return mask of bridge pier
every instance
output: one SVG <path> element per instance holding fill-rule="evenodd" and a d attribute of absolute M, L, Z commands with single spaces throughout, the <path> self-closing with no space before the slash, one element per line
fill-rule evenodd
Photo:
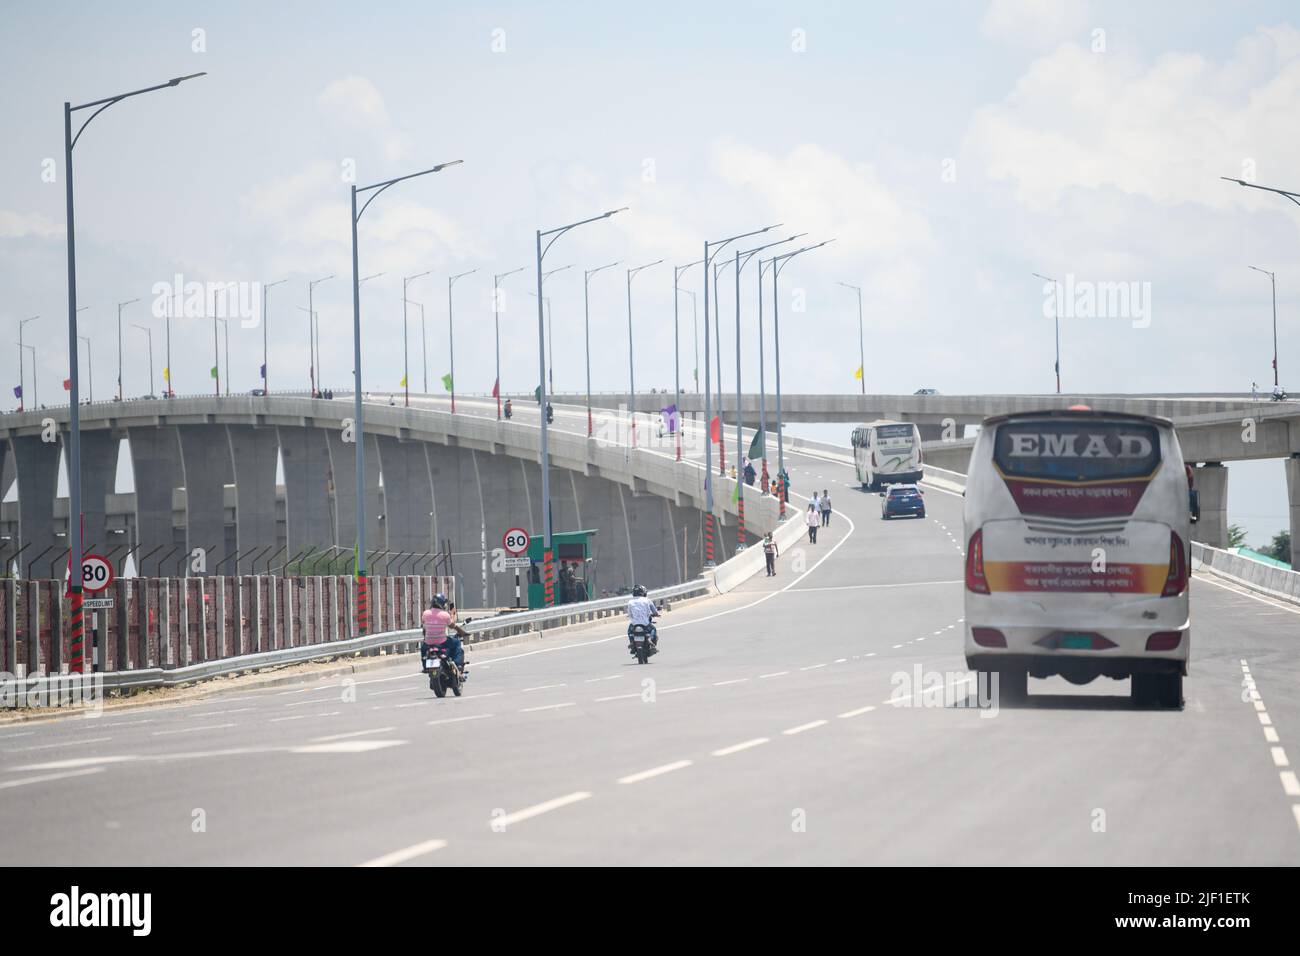
<path fill-rule="evenodd" d="M 18 528 L 18 565 L 20 577 L 47 577 L 50 563 L 66 544 L 54 535 L 54 504 L 59 470 L 60 448 L 59 443 L 42 441 L 39 435 L 12 437 L 11 444 L 17 483 L 19 521 Z"/>
<path fill-rule="evenodd" d="M 335 542 L 331 516 L 329 487 L 331 463 L 324 430 L 312 427 L 282 427 L 277 430 L 285 483 L 286 559 L 313 548 L 322 551 Z"/>
<path fill-rule="evenodd" d="M 274 549 L 278 543 L 276 500 L 276 475 L 279 456 L 279 442 L 275 428 L 228 424 L 226 428 L 234 474 L 236 497 L 236 547 L 239 557 L 231 564 L 238 566 L 236 574 L 251 573 L 253 558 L 269 556 L 268 548 Z"/>
<path fill-rule="evenodd" d="M 1289 525 L 1291 550 L 1290 561 L 1293 569 L 1300 569 L 1300 453 L 1293 453 L 1285 462 L 1288 499 Z"/>
<path fill-rule="evenodd" d="M 108 431 L 84 431 L 81 436 L 82 480 L 83 545 L 87 553 L 105 554 L 111 548 L 106 529 L 106 513 L 107 497 L 115 488 L 116 469 L 120 439 Z M 65 433 L 63 439 L 66 445 L 67 437 Z M 69 513 L 69 529 L 72 517 Z M 64 456 L 70 458 L 70 452 Z"/>
<path fill-rule="evenodd" d="M 1193 532 L 1193 539 L 1217 548 L 1228 548 L 1228 520 L 1227 511 L 1228 469 L 1219 462 L 1207 462 L 1194 468 L 1194 487 L 1199 491 L 1200 518 Z"/>
<path fill-rule="evenodd" d="M 383 499 L 388 548 L 395 552 L 412 552 L 420 554 L 434 549 L 431 514 L 434 509 L 432 483 L 423 442 L 403 442 L 388 436 L 377 436 L 377 449 L 383 476 Z"/>
<path fill-rule="evenodd" d="M 432 492 L 434 517 L 433 530 L 435 545 L 440 545 L 444 539 L 450 540 L 453 554 L 453 565 L 460 587 L 467 590 L 456 602 L 463 607 L 482 604 L 482 581 L 481 554 L 484 531 L 484 509 L 483 492 L 473 450 L 453 446 L 428 445 L 426 449 Z"/>
<path fill-rule="evenodd" d="M 186 548 L 192 560 L 196 549 L 203 549 L 205 574 L 216 574 L 217 565 L 227 557 L 225 515 L 224 486 L 234 480 L 230 442 L 222 425 L 178 425 L 177 431 L 181 452 L 181 463 L 186 495 Z M 228 568 L 222 567 L 221 573 L 229 573 Z"/>
<path fill-rule="evenodd" d="M 148 577 L 165 576 L 176 574 L 176 554 L 172 555 L 165 568 L 159 563 L 176 545 L 176 537 L 173 522 L 173 493 L 179 482 L 181 474 L 179 441 L 174 427 L 134 427 L 128 430 L 135 492 L 135 543 L 140 545 L 136 564 L 139 575 Z"/>
<path fill-rule="evenodd" d="M 356 447 L 354 443 L 343 441 L 341 432 L 326 428 L 327 442 L 331 465 L 335 521 L 334 526 L 334 544 L 346 553 L 355 548 L 357 536 L 356 509 Z M 368 551 L 381 550 L 386 547 L 385 522 L 379 521 L 380 507 L 379 481 L 381 468 L 374 434 L 365 434 L 365 481 L 364 502 Z"/>

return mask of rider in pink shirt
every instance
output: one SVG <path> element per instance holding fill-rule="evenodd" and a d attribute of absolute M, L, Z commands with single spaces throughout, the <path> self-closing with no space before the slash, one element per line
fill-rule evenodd
<path fill-rule="evenodd" d="M 462 643 L 454 630 L 453 618 L 447 609 L 446 595 L 438 594 L 432 599 L 430 608 L 423 612 L 422 621 L 425 644 L 441 648 L 444 643 L 458 667 L 464 668 L 464 656 Z"/>

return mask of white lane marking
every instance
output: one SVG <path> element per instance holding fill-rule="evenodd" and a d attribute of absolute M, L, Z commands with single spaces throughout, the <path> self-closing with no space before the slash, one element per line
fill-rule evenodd
<path fill-rule="evenodd" d="M 1270 743 L 1279 743 L 1279 736 L 1277 730 L 1273 727 L 1269 726 L 1263 728 L 1266 741 Z"/>
<path fill-rule="evenodd" d="M 847 662 L 847 658 L 841 658 L 835 660 L 834 663 L 838 664 Z"/>
<path fill-rule="evenodd" d="M 12 739 L 21 737 L 32 736 L 36 732 L 23 732 L 21 733 L 10 734 L 4 735 L 0 735 L 0 740 Z"/>
<path fill-rule="evenodd" d="M 733 754 L 770 742 L 770 738 L 762 737 L 752 739 L 738 744 L 712 751 L 712 756 L 719 757 L 727 756 Z"/>
<path fill-rule="evenodd" d="M 584 682 L 598 682 L 619 679 L 624 675 L 614 675 L 606 677 L 589 678 Z"/>
<path fill-rule="evenodd" d="M 8 789 L 33 784 L 98 773 L 106 768 L 100 765 L 88 768 L 57 773 L 45 774 L 27 778 L 0 783 L 0 789 Z"/>
<path fill-rule="evenodd" d="M 1263 711 L 1266 709 L 1264 703 L 1260 700 L 1256 699 L 1253 703 L 1254 708 L 1258 711 Z"/>
<path fill-rule="evenodd" d="M 401 704 L 393 705 L 394 709 L 406 708 L 418 706 L 426 706 L 437 698 L 428 698 L 428 699 Z"/>
<path fill-rule="evenodd" d="M 659 691 L 659 695 L 663 695 L 682 692 L 691 691 L 699 689 L 697 685 L 693 685 L 689 686 Z"/>
<path fill-rule="evenodd" d="M 301 700 L 303 701 L 292 702 L 282 705 L 287 708 L 306 706 L 317 706 L 325 701 L 309 700 Z"/>
<path fill-rule="evenodd" d="M 1294 771 L 1280 771 L 1280 778 L 1285 793 L 1289 796 L 1300 796 L 1300 781 Z"/>
<path fill-rule="evenodd" d="M 1197 574 L 1197 579 L 1239 595 L 1253 599 L 1259 602 L 1290 613 L 1300 615 L 1300 608 L 1290 607 L 1276 602 L 1262 595 L 1214 579 L 1212 574 L 1201 572 Z"/>
<path fill-rule="evenodd" d="M 396 728 L 392 726 L 378 728 L 344 733 L 312 738 L 312 742 L 322 743 L 394 731 Z"/>
<path fill-rule="evenodd" d="M 894 584 L 864 584 L 841 586 L 831 586 L 811 587 L 792 589 L 794 593 L 808 593 L 830 591 L 883 589 L 891 589 L 911 587 L 964 584 L 963 579 L 955 579 L 951 580 L 940 580 L 917 582 L 902 582 Z"/>
<path fill-rule="evenodd" d="M 556 683 L 558 684 L 541 685 L 532 687 L 524 688 L 522 692 L 529 692 L 567 686 L 563 683 Z"/>
<path fill-rule="evenodd" d="M 896 644 L 892 646 L 892 649 L 898 649 L 902 647 L 904 645 L 900 644 Z"/>
<path fill-rule="evenodd" d="M 782 731 L 783 735 L 791 736 L 828 724 L 827 720 L 822 719 L 813 721 Z"/>
<path fill-rule="evenodd" d="M 267 722 L 277 722 L 304 719 L 309 719 L 326 717 L 338 715 L 341 711 L 335 711 L 331 712 L 325 712 L 314 714 L 309 714 L 293 715 L 285 717 L 271 719 Z"/>
<path fill-rule="evenodd" d="M 364 868 L 383 867 L 394 866 L 412 859 L 429 854 L 443 848 L 447 845 L 447 840 L 433 839 L 393 852 L 357 865 Z"/>
<path fill-rule="evenodd" d="M 238 708 L 234 709 L 205 712 L 193 713 L 186 714 L 185 716 L 191 718 L 195 718 L 217 716 L 239 713 L 250 712 L 256 708 Z"/>
<path fill-rule="evenodd" d="M 1261 724 L 1267 726 L 1272 724 L 1271 716 L 1266 713 L 1257 714 Z"/>
<path fill-rule="evenodd" d="M 750 678 L 738 678 L 736 679 L 732 679 L 716 682 L 714 682 L 713 686 L 724 686 L 743 682 L 747 682 Z"/>
<path fill-rule="evenodd" d="M 1276 766 L 1281 767 L 1285 767 L 1289 766 L 1289 761 L 1283 747 L 1278 746 L 1270 748 L 1273 760 Z"/>
<path fill-rule="evenodd" d="M 494 818 L 488 821 L 488 825 L 498 831 L 514 824 L 587 799 L 593 795 L 589 792 L 579 791 L 565 796 L 546 801 L 513 813 Z"/>
<path fill-rule="evenodd" d="M 78 745 L 82 744 L 95 743 L 107 741 L 113 739 L 110 737 L 99 737 L 97 738 L 88 738 L 84 739 L 9 749 L 5 752 L 12 753 L 18 753 Z"/>
<path fill-rule="evenodd" d="M 875 709 L 875 705 L 871 705 L 842 713 L 836 716 L 841 719 L 847 719 L 874 711 Z"/>
<path fill-rule="evenodd" d="M 144 720 L 125 721 L 115 720 L 105 723 L 105 728 L 114 728 L 154 723 L 154 719 L 142 719 Z"/>
<path fill-rule="evenodd" d="M 394 694 L 403 693 L 408 694 L 412 692 L 413 688 L 399 688 L 396 689 L 367 693 L 367 697 L 371 698 L 379 696 L 384 696 Z"/>
<path fill-rule="evenodd" d="M 871 657 L 872 657 L 876 656 L 876 652 L 871 652 L 863 656 L 870 658 Z"/>
<path fill-rule="evenodd" d="M 558 709 L 575 706 L 575 702 L 564 702 L 555 704 L 539 706 L 521 709 L 519 712 L 524 713 Z"/>
<path fill-rule="evenodd" d="M 484 714 L 469 715 L 460 717 L 440 719 L 427 722 L 429 726 L 490 718 L 494 716 L 492 713 Z"/>
<path fill-rule="evenodd" d="M 629 693 L 620 695 L 608 696 L 595 699 L 595 702 L 605 702 L 640 697 L 640 693 Z"/>
<path fill-rule="evenodd" d="M 789 670 L 760 675 L 758 679 L 765 679 L 775 677 L 783 676 L 789 674 Z"/>
<path fill-rule="evenodd" d="M 618 784 L 631 784 L 639 782 L 693 765 L 691 760 L 681 760 L 644 771 L 628 775 L 618 779 Z"/>
<path fill-rule="evenodd" d="M 361 753 L 406 744 L 406 740 L 387 739 L 389 740 L 341 740 L 332 742 L 288 748 L 288 752 L 303 754 Z"/>
<path fill-rule="evenodd" d="M 223 724 L 184 728 L 173 730 L 155 731 L 150 734 L 154 736 L 170 735 L 228 728 L 236 726 L 236 723 L 231 722 Z"/>
<path fill-rule="evenodd" d="M 816 664 L 803 667 L 801 667 L 799 671 L 808 671 L 821 668 L 827 666 L 827 665 L 823 663 Z"/>

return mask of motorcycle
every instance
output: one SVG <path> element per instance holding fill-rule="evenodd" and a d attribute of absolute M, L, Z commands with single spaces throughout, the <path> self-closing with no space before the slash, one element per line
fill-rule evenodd
<path fill-rule="evenodd" d="M 1289 399 L 1289 394 L 1283 389 L 1279 388 L 1272 392 L 1270 401 L 1285 401 Z"/>
<path fill-rule="evenodd" d="M 434 691 L 436 697 L 440 699 L 445 697 L 449 688 L 457 698 L 462 695 L 464 674 L 447 652 L 446 647 L 432 646 L 421 642 L 421 665 L 423 672 L 428 675 L 430 689 Z"/>
<path fill-rule="evenodd" d="M 634 624 L 629 627 L 630 652 L 636 657 L 639 664 L 646 664 L 649 658 L 658 652 L 658 648 L 651 643 L 652 629 L 649 625 Z"/>

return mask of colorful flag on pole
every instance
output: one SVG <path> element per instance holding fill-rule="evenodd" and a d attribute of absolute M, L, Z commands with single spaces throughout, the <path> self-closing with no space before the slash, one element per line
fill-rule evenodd
<path fill-rule="evenodd" d="M 748 457 L 751 461 L 760 460 L 765 457 L 764 452 L 765 437 L 762 430 L 757 430 L 748 449 Z"/>
<path fill-rule="evenodd" d="M 540 384 L 534 391 L 535 400 L 540 406 L 541 400 L 541 396 L 542 388 Z"/>
<path fill-rule="evenodd" d="M 715 443 L 721 442 L 721 426 L 719 416 L 714 416 L 710 423 L 710 440 Z"/>
<path fill-rule="evenodd" d="M 494 386 L 492 392 L 492 397 L 496 398 L 500 397 L 499 383 L 499 379 L 494 382 Z"/>
<path fill-rule="evenodd" d="M 399 387 L 406 387 L 407 383 L 407 377 L 403 376 L 399 383 Z"/>
<path fill-rule="evenodd" d="M 854 378 L 857 380 L 861 380 L 863 377 L 863 373 L 864 371 L 862 366 L 859 367 L 854 374 Z"/>
<path fill-rule="evenodd" d="M 21 386 L 14 386 L 13 391 L 15 398 L 21 399 L 22 397 L 23 391 Z"/>
<path fill-rule="evenodd" d="M 450 392 L 452 389 L 452 376 L 449 374 L 445 374 L 441 379 L 444 389 Z"/>
<path fill-rule="evenodd" d="M 266 365 L 264 362 L 260 367 L 260 376 L 264 381 L 266 378 Z"/>
<path fill-rule="evenodd" d="M 213 366 L 210 370 L 210 377 L 214 379 L 218 378 L 218 366 Z"/>
<path fill-rule="evenodd" d="M 735 484 L 732 495 L 732 499 L 733 504 L 738 503 L 741 492 L 741 482 L 738 477 L 734 484 Z"/>
<path fill-rule="evenodd" d="M 66 391 L 70 391 L 71 387 L 71 379 L 66 377 L 63 381 L 63 389 Z"/>
<path fill-rule="evenodd" d="M 669 434 L 675 434 L 677 429 L 678 415 L 678 409 L 676 403 L 661 409 L 661 414 L 665 428 Z"/>
<path fill-rule="evenodd" d="M 170 381 L 170 375 L 169 368 L 163 367 L 162 374 L 165 381 Z"/>

